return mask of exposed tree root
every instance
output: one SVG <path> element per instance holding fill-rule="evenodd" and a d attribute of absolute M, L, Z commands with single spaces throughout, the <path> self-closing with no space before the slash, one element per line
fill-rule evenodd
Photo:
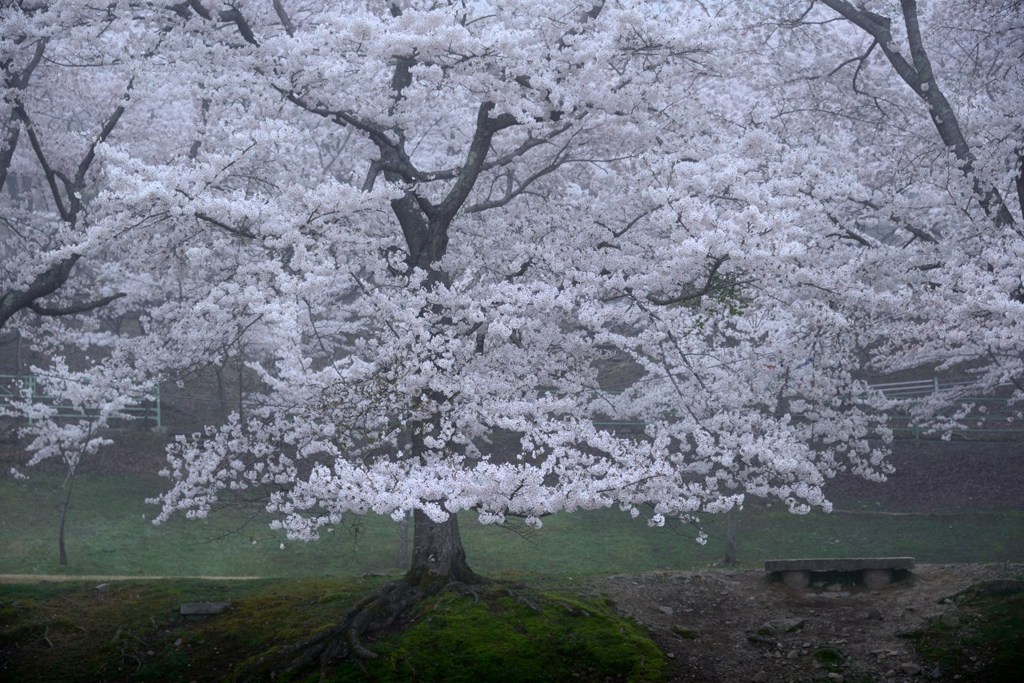
<path fill-rule="evenodd" d="M 473 585 L 458 581 L 436 584 L 432 591 L 404 580 L 388 584 L 378 592 L 361 600 L 349 610 L 339 623 L 305 640 L 260 657 L 240 674 L 237 680 L 243 683 L 265 679 L 270 668 L 274 678 L 319 666 L 322 680 L 326 678 L 334 664 L 347 658 L 359 660 L 373 659 L 378 656 L 363 643 L 363 637 L 389 629 L 415 605 L 426 598 L 452 592 L 471 596 L 478 602 L 481 598 Z M 482 578 L 474 576 L 476 582 L 486 583 Z"/>

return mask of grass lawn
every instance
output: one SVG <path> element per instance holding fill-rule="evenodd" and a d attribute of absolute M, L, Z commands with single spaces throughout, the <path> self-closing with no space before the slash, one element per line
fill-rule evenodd
<path fill-rule="evenodd" d="M 36 473 L 26 481 L 0 478 L 0 574 L 61 574 L 80 575 L 316 577 L 398 573 L 399 527 L 387 517 L 352 517 L 316 543 L 291 542 L 267 528 L 267 517 L 251 509 L 228 508 L 196 522 L 179 518 L 159 527 L 149 522 L 158 509 L 143 500 L 160 492 L 163 480 L 143 476 L 82 475 L 75 485 L 67 529 L 68 567 L 58 567 L 56 538 L 61 477 Z M 1024 512 L 1013 510 L 934 515 L 891 515 L 875 509 L 869 504 L 849 500 L 839 507 L 850 512 L 792 516 L 779 505 L 766 507 L 760 502 L 734 514 L 740 565 L 754 567 L 773 557 L 872 555 L 914 556 L 920 563 L 1024 561 Z M 565 576 L 699 568 L 717 563 L 725 554 L 725 518 L 708 516 L 704 521 L 711 540 L 704 547 L 694 541 L 694 527 L 654 528 L 615 509 L 550 516 L 539 530 L 478 525 L 467 514 L 461 526 L 470 563 L 478 572 Z"/>
<path fill-rule="evenodd" d="M 66 574 L 71 582 L 0 584 L 0 679 L 21 681 L 162 680 L 232 681 L 244 670 L 260 681 L 287 662 L 280 649 L 332 625 L 356 601 L 398 574 L 399 526 L 387 517 L 354 517 L 315 544 L 292 543 L 268 529 L 266 516 L 240 507 L 226 508 L 199 522 L 177 519 L 156 528 L 150 522 L 157 509 L 143 501 L 159 492 L 164 481 L 143 476 L 85 475 L 77 480 L 67 530 L 69 566 L 58 567 L 56 541 L 61 478 L 36 472 L 28 481 L 0 480 L 0 574 Z M 379 657 L 369 662 L 344 662 L 331 671 L 329 681 L 560 681 L 593 680 L 640 683 L 662 681 L 667 665 L 663 655 L 643 631 L 582 585 L 584 575 L 699 568 L 719 563 L 725 552 L 726 519 L 707 517 L 708 545 L 696 544 L 694 527 L 654 528 L 615 509 L 552 516 L 540 530 L 481 526 L 466 516 L 461 529 L 472 566 L 481 574 L 527 584 L 509 593 L 502 582 L 473 596 L 446 594 L 420 603 L 398 630 L 372 642 Z M 922 563 L 1024 561 L 1024 512 L 992 510 L 944 515 L 890 514 L 865 501 L 841 501 L 842 513 L 792 516 L 779 506 L 754 505 L 734 514 L 740 563 L 752 568 L 773 557 L 864 555 L 911 555 Z M 178 614 L 181 602 L 230 601 L 227 612 L 207 620 L 189 620 Z M 87 575 L 267 577 L 248 581 L 173 579 L 153 581 L 73 580 Z M 316 680 L 316 671 L 304 671 L 291 680 Z"/>

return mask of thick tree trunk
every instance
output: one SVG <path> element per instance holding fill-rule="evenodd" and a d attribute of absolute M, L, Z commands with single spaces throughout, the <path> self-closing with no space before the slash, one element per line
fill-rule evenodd
<path fill-rule="evenodd" d="M 426 593 L 438 591 L 453 583 L 469 584 L 482 582 L 482 578 L 475 574 L 468 565 L 459 530 L 457 516 L 453 514 L 444 522 L 434 522 L 423 511 L 415 510 L 413 518 L 414 527 L 412 561 L 405 578 L 406 582 Z"/>

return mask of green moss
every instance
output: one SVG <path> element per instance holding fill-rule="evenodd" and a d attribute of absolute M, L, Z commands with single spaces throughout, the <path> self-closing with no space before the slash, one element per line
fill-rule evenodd
<path fill-rule="evenodd" d="M 152 681 L 231 681 L 240 670 L 263 657 L 271 667 L 282 662 L 281 650 L 333 625 L 358 599 L 378 589 L 384 580 L 279 580 L 226 582 L 190 581 L 112 582 L 100 591 L 92 583 L 60 588 L 0 585 L 0 678 L 25 682 L 115 680 Z M 603 602 L 545 593 L 523 597 L 497 588 L 481 590 L 479 599 L 448 594 L 422 602 L 401 629 L 369 645 L 382 656 L 367 664 L 344 663 L 332 675 L 335 681 L 531 681 L 592 680 L 651 682 L 661 680 L 665 666 L 663 656 L 638 626 L 619 617 Z M 232 605 L 219 616 L 193 620 L 179 616 L 181 602 L 226 601 Z"/>
<path fill-rule="evenodd" d="M 604 603 L 578 600 L 548 593 L 522 599 L 494 589 L 477 597 L 448 594 L 421 604 L 406 630 L 369 645 L 380 657 L 367 663 L 347 663 L 338 667 L 331 680 L 336 682 L 377 681 L 444 681 L 448 683 L 487 681 L 519 682 L 593 680 L 643 682 L 663 680 L 666 665 L 663 655 L 637 625 L 616 615 Z"/>
<path fill-rule="evenodd" d="M 839 650 L 833 647 L 819 647 L 811 652 L 811 657 L 827 671 L 839 672 L 845 659 L 845 655 Z"/>
<path fill-rule="evenodd" d="M 1024 584 L 1018 583 L 1017 589 L 993 590 L 983 584 L 967 590 L 956 600 L 961 611 L 955 620 L 938 618 L 930 620 L 922 629 L 902 635 L 912 641 L 924 660 L 939 669 L 944 678 L 968 680 L 982 680 L 994 683 L 1017 683 L 1024 668 Z"/>

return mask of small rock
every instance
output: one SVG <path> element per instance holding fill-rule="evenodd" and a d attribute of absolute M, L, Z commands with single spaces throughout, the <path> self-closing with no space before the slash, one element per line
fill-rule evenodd
<path fill-rule="evenodd" d="M 899 665 L 899 669 L 905 674 L 913 676 L 920 674 L 922 671 L 922 667 L 915 663 L 910 662 L 906 662 Z"/>
<path fill-rule="evenodd" d="M 179 647 L 183 644 L 183 640 L 179 637 L 174 643 L 174 647 Z"/>
<path fill-rule="evenodd" d="M 663 614 L 671 616 L 674 612 L 673 608 L 663 605 L 657 608 L 659 612 L 663 613 Z"/>
<path fill-rule="evenodd" d="M 666 654 L 666 657 L 669 659 L 675 659 L 675 654 L 671 652 L 670 652 Z"/>
<path fill-rule="evenodd" d="M 836 683 L 843 683 L 844 679 L 844 675 L 836 672 L 830 672 L 827 677 L 830 681 L 834 681 Z"/>
<path fill-rule="evenodd" d="M 796 650 L 791 650 L 786 655 L 787 659 L 794 660 L 798 658 L 800 653 Z"/>
<path fill-rule="evenodd" d="M 789 618 L 787 619 L 782 619 L 772 622 L 777 628 L 779 630 L 786 633 L 792 633 L 803 628 L 805 624 L 805 620 L 800 618 Z"/>
<path fill-rule="evenodd" d="M 941 617 L 941 621 L 944 626 L 951 628 L 956 628 L 960 626 L 960 618 L 955 614 L 945 614 Z"/>
<path fill-rule="evenodd" d="M 197 602 L 193 603 L 182 603 L 180 606 L 180 614 L 183 616 L 208 616 L 220 614 L 230 607 L 232 603 L 226 602 Z"/>
<path fill-rule="evenodd" d="M 752 676 L 751 681 L 754 683 L 765 683 L 769 680 L 769 676 L 767 672 L 762 669 Z"/>
<path fill-rule="evenodd" d="M 864 618 L 867 620 L 883 620 L 883 616 L 881 612 L 877 609 L 872 608 L 867 610 L 864 614 Z"/>
<path fill-rule="evenodd" d="M 95 585 L 95 590 L 100 592 L 104 592 L 108 590 L 109 588 L 109 584 L 107 583 L 102 583 L 96 586 Z"/>
<path fill-rule="evenodd" d="M 887 670 L 883 676 L 886 679 L 891 679 L 896 678 L 897 674 L 895 670 Z"/>
<path fill-rule="evenodd" d="M 998 580 L 984 581 L 974 585 L 965 590 L 958 593 L 952 597 L 956 600 L 966 597 L 975 597 L 979 595 L 1008 595 L 1021 592 L 1024 592 L 1024 581 L 1007 579 L 1000 579 Z"/>
<path fill-rule="evenodd" d="M 763 624 L 755 629 L 748 631 L 748 638 L 756 642 L 774 642 L 777 636 L 783 633 L 793 633 L 803 628 L 806 620 L 798 618 L 782 618 Z"/>
<path fill-rule="evenodd" d="M 695 640 L 699 638 L 699 633 L 697 630 L 680 625 L 674 625 L 670 628 L 672 632 L 681 638 L 688 640 Z"/>

